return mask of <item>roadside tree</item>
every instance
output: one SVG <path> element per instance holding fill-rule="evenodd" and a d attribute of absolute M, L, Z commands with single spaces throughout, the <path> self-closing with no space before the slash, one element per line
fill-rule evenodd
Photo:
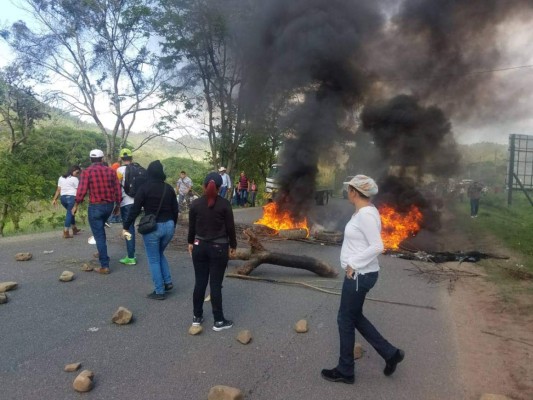
<path fill-rule="evenodd" d="M 111 159 L 127 141 L 128 135 L 143 112 L 152 112 L 162 106 L 157 95 L 162 81 L 157 58 L 150 49 L 151 37 L 147 22 L 151 12 L 152 0 L 125 0 L 119 1 L 97 0 L 84 1 L 72 0 L 20 0 L 23 7 L 33 18 L 31 26 L 21 21 L 17 22 L 9 29 L 2 32 L 3 37 L 15 51 L 19 61 L 27 71 L 44 72 L 47 79 L 40 82 L 48 85 L 60 108 L 65 109 L 80 117 L 89 118 L 95 122 L 105 139 L 107 156 Z M 111 129 L 107 128 L 102 116 L 103 112 L 110 112 L 113 121 Z"/>

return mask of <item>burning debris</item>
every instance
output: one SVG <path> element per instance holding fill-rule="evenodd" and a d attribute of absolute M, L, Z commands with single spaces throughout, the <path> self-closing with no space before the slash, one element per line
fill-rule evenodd
<path fill-rule="evenodd" d="M 421 212 L 415 205 L 411 205 L 410 209 L 405 213 L 400 213 L 390 206 L 387 205 L 383 205 L 378 208 L 380 213 L 382 224 L 382 238 L 385 249 L 390 250 L 398 249 L 402 241 L 403 241 L 410 236 L 416 235 L 420 229 L 420 225 L 423 217 Z"/>
<path fill-rule="evenodd" d="M 300 220 L 295 219 L 288 210 L 282 210 L 275 202 L 271 202 L 263 207 L 263 217 L 254 223 L 257 224 L 266 226 L 272 229 L 277 233 L 281 230 L 294 229 L 305 229 L 307 232 L 307 236 L 309 232 L 307 220 L 305 217 Z"/>
<path fill-rule="evenodd" d="M 319 161 L 335 165 L 341 159 L 333 149 L 348 142 L 357 144 L 348 150 L 351 156 L 347 163 L 349 173 L 365 173 L 379 181 L 380 191 L 374 202 L 381 212 L 385 247 L 398 250 L 401 241 L 423 229 L 435 231 L 441 228 L 440 212 L 443 202 L 439 195 L 428 188 L 429 184 L 436 186 L 457 172 L 460 161 L 450 119 L 466 120 L 487 110 L 486 104 L 495 105 L 492 74 L 475 74 L 471 72 L 498 66 L 499 55 L 496 38 L 503 23 L 523 13 L 533 12 L 533 3 L 528 0 L 461 1 L 455 0 L 439 0 L 435 1 L 403 0 L 393 7 L 389 1 L 349 2 L 342 0 L 320 0 L 296 1 L 273 0 L 254 3 L 254 23 L 238 31 L 239 48 L 248 62 L 242 89 L 248 106 L 247 116 L 261 120 L 260 116 L 281 98 L 290 99 L 277 127 L 286 135 L 279 161 L 285 166 L 278 179 L 280 187 L 276 203 L 259 222 L 277 231 L 281 229 L 305 229 L 311 232 L 307 219 L 312 202 Z M 278 213 L 285 213 L 280 221 Z"/>

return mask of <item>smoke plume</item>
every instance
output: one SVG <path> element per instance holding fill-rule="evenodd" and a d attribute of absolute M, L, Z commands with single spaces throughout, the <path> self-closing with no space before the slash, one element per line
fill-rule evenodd
<path fill-rule="evenodd" d="M 383 166 L 416 167 L 419 178 L 428 173 L 444 178 L 455 172 L 459 160 L 450 121 L 465 121 L 478 118 L 494 118 L 496 108 L 502 106 L 503 99 L 497 95 L 495 74 L 479 72 L 502 67 L 500 35 L 506 24 L 518 19 L 533 15 L 533 0 L 406 0 L 399 2 L 388 0 L 365 1 L 333 0 L 272 0 L 253 3 L 256 11 L 240 39 L 240 50 L 246 63 L 243 89 L 249 109 L 248 114 L 257 116 L 279 97 L 291 98 L 290 108 L 284 116 L 282 128 L 287 137 L 280 156 L 283 167 L 280 179 L 281 206 L 289 209 L 294 216 L 304 216 L 313 200 L 318 160 L 326 161 L 334 144 L 349 140 L 357 142 L 357 152 L 368 159 L 373 153 L 380 156 L 368 161 L 360 170 L 346 172 L 352 174 L 363 172 L 379 179 L 390 173 L 390 169 Z M 396 183 L 393 190 L 400 192 Z"/>
<path fill-rule="evenodd" d="M 408 167 L 415 167 L 416 178 L 421 180 L 424 174 L 432 174 L 439 177 L 449 177 L 458 171 L 460 157 L 451 130 L 451 124 L 442 111 L 436 107 L 422 107 L 413 96 L 400 95 L 387 102 L 369 105 L 365 107 L 361 115 L 362 127 L 364 131 L 370 132 L 376 146 L 379 150 L 382 158 L 388 165 L 400 168 L 398 175 L 404 176 Z"/>
<path fill-rule="evenodd" d="M 355 127 L 350 123 L 356 105 L 361 102 L 368 87 L 368 74 L 363 70 L 364 44 L 368 42 L 370 33 L 379 29 L 383 20 L 371 2 L 351 2 L 343 0 L 298 0 L 294 1 L 274 0 L 265 3 L 259 13 L 261 17 L 246 58 L 254 61 L 249 67 L 247 83 L 252 103 L 260 110 L 281 92 L 293 96 L 292 109 L 284 121 L 284 130 L 289 134 L 279 158 L 283 166 L 279 179 L 281 196 L 281 206 L 289 210 L 293 216 L 300 217 L 305 216 L 313 198 L 318 161 L 327 158 L 333 145 L 347 137 Z"/>

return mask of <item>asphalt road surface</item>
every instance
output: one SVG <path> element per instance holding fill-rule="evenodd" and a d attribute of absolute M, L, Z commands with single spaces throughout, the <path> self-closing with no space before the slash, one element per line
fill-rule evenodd
<path fill-rule="evenodd" d="M 381 255 L 380 280 L 369 296 L 376 299 L 435 307 L 436 310 L 368 301 L 364 312 L 390 342 L 405 350 L 406 357 L 392 377 L 383 376 L 384 361 L 359 335 L 355 337 L 366 349 L 363 358 L 356 360 L 356 385 L 327 382 L 320 377 L 320 369 L 335 367 L 338 355 L 338 337 L 336 319 L 340 296 L 296 286 L 225 278 L 223 295 L 225 316 L 234 320 L 234 328 L 214 333 L 210 303 L 205 303 L 204 332 L 198 336 L 188 335 L 192 317 L 192 293 L 194 278 L 191 258 L 182 246 L 173 246 L 167 250 L 175 288 L 164 302 L 145 298 L 153 288 L 142 243 L 138 238 L 138 265 L 122 266 L 117 260 L 125 255 L 125 246 L 119 238 L 120 224 L 107 229 L 112 273 L 106 276 L 80 270 L 82 264 L 91 260 L 96 248 L 86 243 L 91 231 L 86 227 L 79 237 L 64 240 L 59 232 L 0 239 L 0 281 L 16 281 L 19 288 L 8 293 L 9 302 L 0 306 L 0 400 L 65 399 L 206 399 L 210 388 L 215 385 L 227 385 L 242 389 L 246 399 L 263 400 L 354 399 L 464 399 L 461 379 L 456 369 L 457 353 L 453 327 L 447 307 L 446 286 L 431 285 L 407 270 L 410 262 Z M 297 241 L 268 241 L 263 244 L 273 250 L 316 257 L 338 267 L 340 247 L 305 243 Z M 263 264 L 252 275 L 258 277 L 300 282 L 340 289 L 342 280 L 320 278 L 309 272 Z M 332 199 L 329 205 L 315 208 L 313 220 L 330 229 L 344 226 L 352 211 L 346 201 Z M 77 373 L 63 372 L 65 364 L 78 362 L 95 373 L 95 388 L 82 396 L 73 390 L 72 383 Z M 133 311 L 134 322 L 123 327 L 111 323 L 111 317 L 120 305 Z M 261 215 L 261 209 L 235 210 L 236 222 L 251 223 Z M 238 331 L 249 329 L 254 337 L 250 344 L 243 345 L 236 341 Z M 308 319 L 309 333 L 299 334 L 294 331 L 294 324 L 301 319 Z M 75 279 L 67 284 L 57 280 L 63 270 L 74 271 Z M 17 252 L 32 252 L 33 260 L 18 263 L 14 258 Z M 230 273 L 240 262 L 233 261 L 229 266 Z M 238 246 L 246 246 L 241 238 Z"/>

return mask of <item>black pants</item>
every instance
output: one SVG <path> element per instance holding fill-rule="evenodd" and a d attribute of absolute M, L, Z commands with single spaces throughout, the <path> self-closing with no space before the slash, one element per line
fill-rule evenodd
<path fill-rule="evenodd" d="M 210 291 L 212 310 L 215 322 L 224 320 L 224 316 L 222 306 L 222 284 L 229 257 L 228 251 L 230 245 L 202 241 L 200 240 L 193 248 L 192 256 L 195 273 L 195 285 L 193 295 L 193 308 L 194 316 L 199 317 L 203 317 L 203 307 L 205 292 L 208 282 L 210 285 Z"/>
<path fill-rule="evenodd" d="M 355 330 L 356 328 L 369 344 L 386 360 L 390 359 L 395 353 L 397 348 L 393 346 L 385 339 L 381 335 L 373 325 L 363 314 L 363 306 L 367 294 L 375 284 L 378 278 L 378 272 L 373 272 L 363 275 L 359 275 L 356 280 L 345 278 L 342 290 L 340 307 L 338 313 L 338 327 L 340 339 L 340 351 L 339 362 L 337 368 L 342 374 L 349 376 L 354 375 L 354 358 Z"/>

